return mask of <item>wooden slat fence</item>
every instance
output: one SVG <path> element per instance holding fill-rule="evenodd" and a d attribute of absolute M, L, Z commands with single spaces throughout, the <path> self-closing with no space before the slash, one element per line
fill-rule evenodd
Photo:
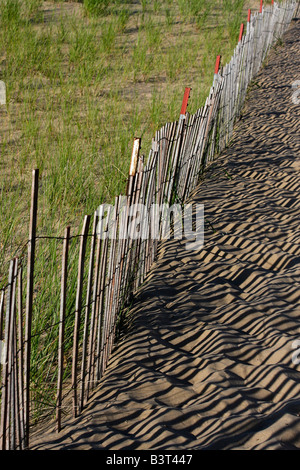
<path fill-rule="evenodd" d="M 212 87 L 204 105 L 193 114 L 189 114 L 186 110 L 190 89 L 186 88 L 180 117 L 177 122 L 168 123 L 156 132 L 147 160 L 140 153 L 140 139 L 135 139 L 125 195 L 116 197 L 115 204 L 106 211 L 102 205 L 92 218 L 86 214 L 80 235 L 72 235 L 70 227 L 66 228 L 64 235 L 54 240 L 56 244 L 53 250 L 55 261 L 60 267 L 61 277 L 55 292 L 48 286 L 40 286 L 42 282 L 34 268 L 41 242 L 54 242 L 36 234 L 38 215 L 38 170 L 33 171 L 30 227 L 26 253 L 10 262 L 7 285 L 0 292 L 1 386 L 1 406 L 0 435 L 1 449 L 29 449 L 29 435 L 31 425 L 49 412 L 56 412 L 57 431 L 61 429 L 63 416 L 72 410 L 74 416 L 78 416 L 105 372 L 115 342 L 116 326 L 122 320 L 135 292 L 144 281 L 157 254 L 159 238 L 163 235 L 163 217 L 157 217 L 150 223 L 151 235 L 146 216 L 154 205 L 184 203 L 195 188 L 203 171 L 228 144 L 231 138 L 234 124 L 241 112 L 249 83 L 258 71 L 269 49 L 288 27 L 297 7 L 297 2 L 290 0 L 280 4 L 276 2 L 253 14 L 249 11 L 247 25 L 240 30 L 239 40 L 229 64 L 221 67 L 218 55 Z M 39 330 L 39 313 L 34 303 L 41 296 L 55 305 L 46 326 Z M 136 227 L 131 222 L 132 208 L 139 204 L 147 210 L 141 219 L 140 231 L 144 236 L 135 237 Z M 51 281 L 44 272 L 43 280 L 46 284 Z"/>

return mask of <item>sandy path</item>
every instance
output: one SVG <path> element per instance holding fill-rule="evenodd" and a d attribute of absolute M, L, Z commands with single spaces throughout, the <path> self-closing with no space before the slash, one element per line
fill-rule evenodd
<path fill-rule="evenodd" d="M 298 79 L 300 21 L 293 23 L 284 40 L 284 45 L 271 53 L 266 67 L 261 71 L 249 96 L 242 119 L 237 125 L 233 143 L 210 170 L 194 195 L 194 200 L 205 205 L 206 221 L 211 223 L 206 230 L 204 248 L 199 252 L 187 251 L 184 242 L 169 241 L 162 246 L 159 258 L 147 282 L 140 291 L 132 311 L 133 323 L 131 331 L 116 350 L 100 386 L 80 418 L 70 421 L 59 435 L 51 433 L 33 435 L 32 444 L 33 449 L 271 449 L 300 449 L 300 366 L 292 362 L 292 341 L 300 340 L 299 267 L 300 244 L 299 223 L 299 146 L 299 105 L 293 103 L 291 84 Z"/>

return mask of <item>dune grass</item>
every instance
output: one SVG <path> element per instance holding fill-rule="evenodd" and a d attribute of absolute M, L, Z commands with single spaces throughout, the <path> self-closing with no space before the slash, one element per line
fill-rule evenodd
<path fill-rule="evenodd" d="M 188 111 L 195 112 L 204 102 L 212 82 L 216 54 L 222 54 L 223 63 L 229 61 L 238 37 L 240 22 L 246 20 L 248 4 L 243 0 L 175 0 L 129 2 L 104 0 L 85 0 L 81 3 L 61 2 L 44 2 L 40 0 L 0 0 L 0 79 L 7 84 L 7 106 L 0 106 L 0 220 L 0 289 L 7 281 L 7 261 L 19 252 L 27 238 L 32 168 L 40 168 L 38 236 L 62 236 L 66 225 L 71 225 L 73 235 L 80 229 L 84 214 L 92 214 L 102 202 L 113 202 L 115 195 L 124 191 L 129 168 L 133 137 L 142 137 L 142 152 L 147 156 L 154 132 L 167 122 L 178 120 L 185 86 L 192 87 Z M 56 352 L 57 332 L 51 327 L 58 319 L 61 241 L 40 240 L 37 247 L 36 288 L 40 292 L 35 301 L 33 332 L 36 343 L 32 346 L 34 388 L 43 409 L 53 406 L 53 391 L 47 396 L 42 384 L 53 378 L 53 366 L 49 358 Z M 73 309 L 76 281 L 76 267 L 70 262 L 68 309 L 70 317 Z M 76 259 L 78 244 L 75 239 L 71 258 Z"/>
<path fill-rule="evenodd" d="M 210 2 L 202 0 L 152 2 L 148 0 L 137 2 L 86 0 L 80 3 L 43 2 L 39 0 L 1 0 L 0 31 L 0 79 L 5 81 L 7 89 L 7 106 L 0 109 L 2 124 L 0 130 L 1 141 L 0 208 L 1 225 L 0 232 L 1 251 L 0 272 L 3 273 L 3 263 L 11 257 L 27 235 L 28 209 L 31 171 L 35 166 L 40 169 L 42 186 L 40 194 L 39 233 L 62 235 L 64 226 L 69 223 L 77 230 L 84 213 L 93 213 L 101 202 L 111 202 L 116 194 L 123 191 L 129 165 L 133 136 L 142 136 L 142 152 L 147 155 L 154 132 L 166 122 L 177 120 L 185 85 L 192 87 L 189 110 L 194 111 L 202 105 L 211 84 L 215 56 L 221 52 L 224 63 L 229 59 L 237 39 L 240 22 L 246 18 L 244 0 L 217 0 Z"/>

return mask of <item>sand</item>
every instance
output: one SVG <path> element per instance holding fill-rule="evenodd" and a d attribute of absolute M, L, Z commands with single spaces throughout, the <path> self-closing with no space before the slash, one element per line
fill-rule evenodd
<path fill-rule="evenodd" d="M 48 430 L 34 432 L 31 439 L 31 449 L 40 449 L 172 450 L 233 449 L 300 449 L 300 365 L 292 361 L 294 341 L 300 340 L 299 267 L 300 244 L 299 221 L 299 181 L 300 158 L 299 117 L 300 105 L 292 102 L 292 83 L 298 79 L 300 22 L 294 20 L 282 44 L 270 53 L 267 63 L 256 78 L 246 103 L 241 120 L 237 123 L 232 143 L 209 170 L 193 195 L 193 201 L 204 204 L 206 225 L 204 248 L 199 251 L 188 251 L 184 240 L 170 240 L 163 243 L 157 260 L 147 281 L 137 294 L 131 313 L 132 326 L 114 352 L 105 375 L 79 419 L 65 419 L 63 431 L 56 435 L 51 424 Z"/>

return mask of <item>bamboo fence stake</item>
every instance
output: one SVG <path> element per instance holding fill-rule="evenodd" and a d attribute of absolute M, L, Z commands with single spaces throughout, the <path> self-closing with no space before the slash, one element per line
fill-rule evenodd
<path fill-rule="evenodd" d="M 5 293 L 5 289 L 3 289 L 1 294 L 0 307 L 0 339 L 1 343 L 0 352 L 0 388 L 2 388 L 2 357 L 3 359 L 5 353 L 4 348 L 3 337 L 4 309 Z"/>
<path fill-rule="evenodd" d="M 24 352 L 23 329 L 23 297 L 22 299 L 23 291 L 23 269 L 21 264 L 20 266 L 18 276 L 18 335 L 19 343 L 18 347 L 19 353 L 19 369 L 18 373 L 19 381 L 19 386 L 20 420 L 20 427 L 21 441 L 20 448 L 23 450 L 25 446 L 25 442 L 24 441 L 25 437 L 24 420 L 24 396 L 23 392 L 24 388 L 24 379 L 23 375 L 24 363 Z"/>
<path fill-rule="evenodd" d="M 0 340 L 2 340 L 3 325 L 4 313 L 4 306 L 5 290 L 3 289 L 1 294 L 0 307 Z"/>
<path fill-rule="evenodd" d="M 244 27 L 244 25 L 245 24 L 241 23 L 239 37 L 238 41 L 240 42 L 242 39 Z"/>
<path fill-rule="evenodd" d="M 61 284 L 60 307 L 59 333 L 58 350 L 58 375 L 57 384 L 56 407 L 56 429 L 59 433 L 61 429 L 62 393 L 63 378 L 64 366 L 64 347 L 65 325 L 66 306 L 67 290 L 68 264 L 69 243 L 70 239 L 70 226 L 67 226 L 65 230 L 63 244 L 62 263 Z"/>
<path fill-rule="evenodd" d="M 14 382 L 15 404 L 15 410 L 14 417 L 16 429 L 16 441 L 14 449 L 22 449 L 22 430 L 21 425 L 22 427 L 20 402 L 19 379 L 19 374 L 18 355 L 17 332 L 16 315 L 14 315 Z"/>
<path fill-rule="evenodd" d="M 103 369 L 103 363 L 104 341 L 103 339 L 104 335 L 104 313 L 106 288 L 107 270 L 108 243 L 108 232 L 109 226 L 108 222 L 104 228 L 104 232 L 103 249 L 101 253 L 100 273 L 99 278 L 99 299 L 97 313 L 98 322 L 97 335 L 97 342 L 96 361 L 95 368 L 93 372 L 98 380 L 102 377 Z M 107 220 L 109 220 L 110 215 L 110 211 L 108 211 Z"/>
<path fill-rule="evenodd" d="M 104 318 L 104 345 L 103 358 L 104 368 L 106 368 L 110 351 L 109 352 L 110 340 L 110 328 L 112 320 L 112 298 L 114 289 L 115 279 L 115 267 L 116 245 L 116 241 L 118 218 L 118 197 L 115 198 L 114 214 L 112 224 L 110 228 L 111 238 L 110 250 L 109 254 L 108 273 L 108 280 L 105 303 Z"/>
<path fill-rule="evenodd" d="M 10 349 L 9 360 L 8 364 L 10 384 L 10 415 L 8 418 L 10 425 L 10 429 L 9 448 L 13 451 L 16 447 L 16 442 L 18 427 L 16 418 L 18 409 L 16 379 L 17 379 L 16 372 L 16 356 L 17 352 L 16 347 L 16 324 L 15 320 L 16 310 L 16 283 L 18 267 L 18 258 L 15 258 L 13 274 L 12 281 L 12 287 L 11 294 L 12 292 L 11 307 L 10 330 L 10 335 L 9 339 Z"/>
<path fill-rule="evenodd" d="M 24 414 L 25 422 L 25 447 L 28 448 L 29 444 L 30 411 L 30 372 L 31 350 L 31 334 L 32 320 L 33 298 L 34 269 L 35 257 L 36 233 L 38 198 L 38 189 L 39 169 L 33 170 L 32 181 L 31 206 L 28 248 L 27 281 L 26 310 L 25 327 L 25 348 L 24 371 L 24 406 L 25 416 Z"/>
<path fill-rule="evenodd" d="M 93 297 L 91 320 L 90 328 L 89 341 L 88 361 L 87 370 L 87 400 L 89 397 L 89 391 L 94 387 L 95 379 L 95 357 L 97 337 L 97 326 L 99 319 L 99 315 L 98 315 L 100 303 L 101 291 L 101 256 L 103 248 L 103 241 L 102 236 L 104 223 L 103 218 L 104 213 L 103 206 L 100 206 L 100 212 L 98 217 L 97 236 L 98 237 L 97 241 L 96 258 L 94 278 Z"/>
<path fill-rule="evenodd" d="M 10 263 L 9 270 L 8 289 L 7 293 L 6 306 L 5 331 L 4 340 L 5 347 L 4 356 L 4 362 L 2 370 L 2 388 L 3 388 L 1 396 L 1 410 L 0 433 L 0 446 L 1 450 L 6 450 L 7 446 L 7 440 L 8 413 L 9 389 L 9 359 L 11 351 L 10 350 L 10 342 L 9 344 L 11 325 L 11 316 L 12 294 L 12 285 L 14 272 L 15 258 Z"/>
<path fill-rule="evenodd" d="M 77 418 L 78 412 L 77 381 L 78 356 L 79 352 L 80 326 L 82 305 L 82 297 L 83 285 L 84 271 L 85 257 L 86 247 L 88 232 L 90 221 L 90 216 L 86 215 L 84 219 L 83 227 L 82 229 L 80 246 L 78 267 L 77 288 L 76 298 L 75 315 L 75 319 L 73 341 L 73 350 L 72 373 L 73 406 L 73 416 Z"/>
<path fill-rule="evenodd" d="M 180 115 L 180 116 L 185 117 L 186 112 L 188 104 L 189 97 L 191 89 L 190 87 L 186 87 L 185 90 L 183 99 L 182 104 Z"/>
<path fill-rule="evenodd" d="M 89 326 L 90 309 L 91 305 L 90 306 L 92 291 L 92 284 L 95 252 L 96 236 L 98 217 L 97 210 L 94 214 L 90 254 L 89 267 L 87 286 L 86 304 L 85 313 L 85 317 L 83 339 L 82 353 L 81 368 L 81 374 L 80 381 L 81 385 L 80 394 L 80 410 L 82 410 L 85 402 L 85 389 L 87 373 L 86 363 L 87 357 L 88 328 Z"/>

